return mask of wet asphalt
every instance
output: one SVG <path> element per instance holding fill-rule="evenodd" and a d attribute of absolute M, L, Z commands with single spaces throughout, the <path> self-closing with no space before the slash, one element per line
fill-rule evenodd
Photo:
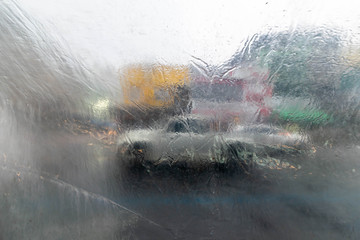
<path fill-rule="evenodd" d="M 310 156 L 305 155 L 297 159 L 301 164 L 301 169 L 254 169 L 251 173 L 233 172 L 211 168 L 202 170 L 164 168 L 159 170 L 125 169 L 119 167 L 119 158 L 116 154 L 116 135 L 109 134 L 109 129 L 77 128 L 73 125 L 30 129 L 25 127 L 21 134 L 24 138 L 16 142 L 23 147 L 15 155 L 10 150 L 2 149 L 1 165 L 0 230 L 1 239 L 201 239 L 360 239 L 360 185 L 360 165 L 358 159 L 360 148 L 355 146 L 318 147 L 315 153 Z"/>

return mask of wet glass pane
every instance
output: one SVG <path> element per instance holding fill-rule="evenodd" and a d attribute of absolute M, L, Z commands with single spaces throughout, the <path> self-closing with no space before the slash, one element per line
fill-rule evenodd
<path fill-rule="evenodd" d="M 359 157 L 360 61 L 359 15 L 356 2 L 274 1 L 140 1 L 0 0 L 0 239 L 360 239 Z"/>

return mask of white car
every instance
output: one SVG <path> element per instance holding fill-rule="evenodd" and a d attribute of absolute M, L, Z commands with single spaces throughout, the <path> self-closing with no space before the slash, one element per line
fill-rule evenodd
<path fill-rule="evenodd" d="M 301 153 L 306 147 L 306 137 L 299 134 L 294 134 L 280 129 L 265 125 L 243 126 L 235 126 L 231 130 L 224 132 L 218 132 L 213 129 L 214 124 L 211 120 L 195 116 L 189 116 L 187 117 L 177 117 L 170 119 L 164 128 L 158 129 L 142 129 L 129 131 L 120 136 L 118 142 L 118 155 L 120 162 L 128 164 L 135 164 L 146 167 L 163 165 L 170 166 L 181 166 L 187 168 L 207 168 L 212 165 L 219 166 L 224 169 L 241 168 L 246 169 L 251 165 L 266 165 L 270 162 L 281 161 L 277 159 L 285 159 L 291 155 Z"/>

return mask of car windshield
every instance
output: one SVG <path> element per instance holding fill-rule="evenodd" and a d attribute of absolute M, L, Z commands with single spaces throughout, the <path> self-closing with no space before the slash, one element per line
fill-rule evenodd
<path fill-rule="evenodd" d="M 152 1 L 100 0 L 0 0 L 0 239 L 80 239 L 226 239 L 273 239 L 360 240 L 360 11 L 358 1 L 272 0 L 177 1 L 161 0 Z"/>
<path fill-rule="evenodd" d="M 168 124 L 166 130 L 167 132 L 182 133 L 190 132 L 195 133 L 201 133 L 199 134 L 205 133 L 210 131 L 210 125 L 208 121 L 197 119 L 191 119 L 187 118 L 188 119 L 182 119 L 178 118 L 180 119 L 172 119 Z"/>

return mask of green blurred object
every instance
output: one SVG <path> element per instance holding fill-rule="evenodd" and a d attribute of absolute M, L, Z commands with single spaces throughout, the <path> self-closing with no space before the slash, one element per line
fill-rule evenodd
<path fill-rule="evenodd" d="M 272 116 L 279 120 L 297 124 L 301 126 L 319 126 L 327 124 L 333 122 L 333 117 L 320 110 L 314 109 L 302 109 L 298 107 L 286 107 L 288 108 L 277 109 L 273 110 Z"/>

